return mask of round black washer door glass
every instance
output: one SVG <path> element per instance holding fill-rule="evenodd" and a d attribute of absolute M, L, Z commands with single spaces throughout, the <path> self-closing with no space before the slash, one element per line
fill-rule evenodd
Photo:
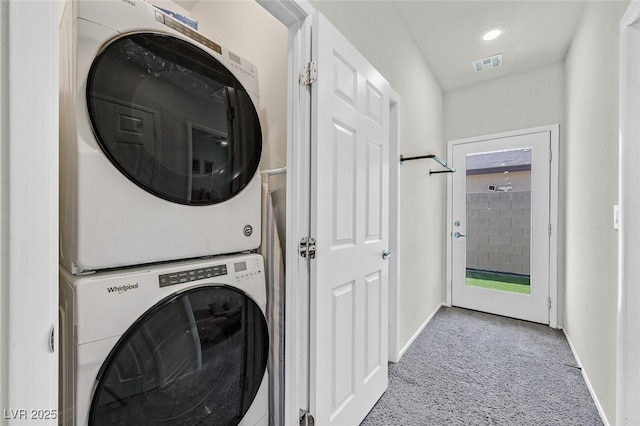
<path fill-rule="evenodd" d="M 187 205 L 209 205 L 219 203 L 232 198 L 248 184 L 258 169 L 262 147 L 262 134 L 256 109 L 248 93 L 228 69 L 207 52 L 181 39 L 167 35 L 152 33 L 137 33 L 119 37 L 103 48 L 92 64 L 87 83 L 87 101 L 90 120 L 99 145 L 111 162 L 129 179 L 147 191 L 165 200 Z"/>
<path fill-rule="evenodd" d="M 238 425 L 256 397 L 266 371 L 269 341 L 266 321 L 260 307 L 241 291 L 226 286 L 207 286 L 180 293 L 162 301 L 142 316 L 120 339 L 101 368 L 95 393 L 92 400 L 89 418 L 89 425 L 169 425 L 173 426 L 214 425 Z"/>

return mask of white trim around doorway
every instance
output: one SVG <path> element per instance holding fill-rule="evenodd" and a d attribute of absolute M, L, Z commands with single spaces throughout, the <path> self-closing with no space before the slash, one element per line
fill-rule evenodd
<path fill-rule="evenodd" d="M 635 219 L 640 212 L 640 170 L 637 165 L 637 159 L 640 154 L 640 129 L 637 125 L 637 117 L 640 113 L 640 20 L 640 1 L 633 1 L 628 7 L 621 20 L 620 33 L 620 77 L 619 112 L 620 116 L 619 165 L 619 223 L 618 256 L 618 311 L 617 360 L 616 425 L 635 425 L 640 421 L 640 407 L 637 403 L 640 393 L 640 342 L 638 329 L 640 304 L 640 289 L 634 282 L 640 273 L 640 264 L 637 260 L 640 255 L 640 242 L 637 237 L 640 230 L 640 222 Z"/>
<path fill-rule="evenodd" d="M 397 160 L 400 156 L 399 150 L 401 113 L 400 108 L 400 95 L 390 88 L 390 124 L 389 157 L 390 161 L 389 172 L 389 203 L 390 207 L 389 222 L 389 245 L 393 256 L 390 260 L 389 268 L 388 319 L 389 326 L 388 343 L 388 356 L 390 362 L 398 362 L 403 353 L 399 345 L 399 325 L 398 320 L 400 307 L 399 302 L 399 285 L 401 277 L 400 262 L 400 226 L 399 222 L 400 214 L 400 164 Z"/>

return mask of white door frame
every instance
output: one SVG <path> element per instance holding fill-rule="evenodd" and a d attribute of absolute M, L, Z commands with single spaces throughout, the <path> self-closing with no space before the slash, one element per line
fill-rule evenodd
<path fill-rule="evenodd" d="M 0 270 L 1 277 L 0 300 L 1 328 L 0 357 L 0 405 L 4 409 L 3 418 L 9 424 L 20 424 L 30 417 L 30 409 L 57 410 L 58 376 L 57 341 L 51 351 L 49 342 L 53 325 L 57 336 L 58 306 L 58 139 L 59 1 L 0 1 L 0 132 L 1 160 L 0 217 L 1 221 Z M 41 423 L 54 425 L 58 422 L 53 417 Z"/>
<path fill-rule="evenodd" d="M 640 223 L 637 219 L 640 212 L 640 171 L 636 161 L 640 154 L 640 130 L 637 125 L 637 118 L 640 113 L 640 1 L 633 1 L 621 19 L 620 36 L 620 97 L 619 186 L 619 253 L 618 302 L 617 385 L 616 412 L 617 425 L 638 424 L 640 420 L 640 407 L 637 403 L 640 393 L 640 335 L 638 331 L 640 323 L 640 289 L 637 284 L 637 280 L 640 275 L 640 263 L 638 259 L 640 255 Z"/>
<path fill-rule="evenodd" d="M 551 308 L 549 314 L 549 327 L 558 328 L 558 235 L 557 227 L 558 219 L 558 181 L 559 124 L 493 134 L 447 141 L 447 161 L 451 164 L 454 144 L 471 143 L 494 139 L 526 135 L 531 133 L 550 132 L 552 156 L 550 171 L 550 220 L 552 231 L 550 238 L 549 292 L 551 300 Z M 452 299 L 452 254 L 453 246 L 451 237 L 453 230 L 453 204 L 452 200 L 453 182 L 452 176 L 448 176 L 447 183 L 447 243 L 446 286 L 446 305 L 451 307 Z"/>
<path fill-rule="evenodd" d="M 294 77 L 298 75 L 304 64 L 310 61 L 311 53 L 307 47 L 310 43 L 310 24 L 307 20 L 314 10 L 307 2 L 257 0 L 261 5 L 288 28 L 287 138 L 287 166 L 286 183 L 287 187 L 286 214 L 287 238 L 286 271 L 285 318 L 285 355 L 284 372 L 285 376 L 284 417 L 284 425 L 296 425 L 298 421 L 298 409 L 308 407 L 308 376 L 303 373 L 308 370 L 308 312 L 309 270 L 306 262 L 300 262 L 297 248 L 300 235 L 308 235 L 310 224 L 310 175 L 309 171 L 310 147 L 310 93 L 301 89 L 293 83 Z M 296 392 L 299 388 L 304 392 Z"/>
<path fill-rule="evenodd" d="M 401 110 L 399 94 L 390 87 L 390 109 L 389 166 L 389 204 L 390 208 L 389 221 L 389 249 L 393 254 L 389 266 L 389 288 L 388 297 L 389 301 L 388 316 L 389 327 L 388 336 L 388 356 L 390 362 L 398 362 L 401 356 L 402 348 L 399 341 L 399 323 L 398 319 L 400 308 L 399 304 L 400 298 L 400 287 L 401 271 L 399 265 L 399 260 L 401 256 L 400 233 L 400 225 L 399 221 L 400 215 L 400 136 Z"/>
<path fill-rule="evenodd" d="M 309 264 L 300 258 L 297 248 L 301 237 L 309 236 L 310 222 L 310 94 L 308 90 L 299 88 L 298 77 L 304 65 L 310 61 L 310 23 L 306 20 L 312 16 L 314 9 L 306 0 L 255 0 L 289 29 L 288 41 L 289 55 L 288 61 L 287 126 L 287 203 L 286 214 L 287 239 L 286 278 L 287 286 L 285 315 L 287 319 L 285 327 L 285 425 L 298 425 L 298 408 L 307 408 L 309 404 L 308 376 L 309 360 L 308 348 L 309 336 Z M 397 361 L 400 353 L 397 333 L 399 262 L 399 227 L 392 221 L 398 217 L 399 200 L 392 191 L 390 199 L 390 246 L 394 256 L 390 259 L 389 290 L 389 356 L 391 361 Z M 391 91 L 391 106 L 398 115 L 393 141 L 390 145 L 390 188 L 399 188 L 399 161 L 393 161 L 399 158 L 399 107 L 400 99 L 397 93 Z"/>
<path fill-rule="evenodd" d="M 301 89 L 297 77 L 305 64 L 311 60 L 310 42 L 311 38 L 311 27 L 310 18 L 314 10 L 308 2 L 291 0 L 257 0 L 261 5 L 288 28 L 287 134 L 287 157 L 286 244 L 287 248 L 286 265 L 285 321 L 285 365 L 284 425 L 293 426 L 299 424 L 299 409 L 308 409 L 309 405 L 309 293 L 310 273 L 308 261 L 301 261 L 298 251 L 298 245 L 301 237 L 310 235 L 310 124 L 310 91 Z"/>

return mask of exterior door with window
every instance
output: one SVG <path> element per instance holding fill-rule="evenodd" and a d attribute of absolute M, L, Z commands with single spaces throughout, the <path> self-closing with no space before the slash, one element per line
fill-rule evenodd
<path fill-rule="evenodd" d="M 453 305 L 541 323 L 549 324 L 550 296 L 550 211 L 551 131 L 539 131 L 507 137 L 499 137 L 469 141 L 450 141 L 451 160 L 458 171 L 452 175 L 451 194 L 451 275 L 452 279 L 451 300 Z"/>

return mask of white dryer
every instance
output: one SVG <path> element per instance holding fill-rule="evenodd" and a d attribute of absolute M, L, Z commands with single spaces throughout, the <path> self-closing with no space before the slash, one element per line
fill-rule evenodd
<path fill-rule="evenodd" d="M 258 113 L 258 83 L 256 66 L 143 1 L 104 1 L 80 0 L 71 2 L 69 26 L 62 29 L 61 57 L 60 194 L 61 263 L 73 273 L 210 255 L 234 253 L 257 248 L 260 244 L 260 181 L 258 171 L 262 148 L 262 136 Z"/>
<path fill-rule="evenodd" d="M 72 275 L 62 267 L 60 279 L 60 423 L 64 425 L 240 425 L 245 426 L 268 425 L 268 380 L 266 369 L 269 346 L 269 339 L 265 317 L 266 292 L 262 257 L 256 253 L 197 261 L 186 261 L 159 266 L 104 272 L 82 277 Z"/>

